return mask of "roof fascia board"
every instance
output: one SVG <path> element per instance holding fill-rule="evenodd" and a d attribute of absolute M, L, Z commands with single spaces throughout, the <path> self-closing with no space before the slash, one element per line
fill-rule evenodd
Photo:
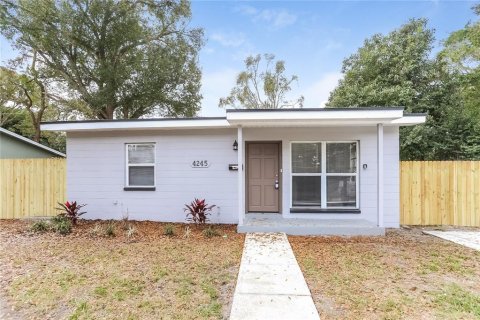
<path fill-rule="evenodd" d="M 320 111 L 324 112 L 331 111 L 353 111 L 376 110 L 404 110 L 404 107 L 355 107 L 333 108 L 328 107 L 322 108 L 310 108 L 293 108 L 271 109 L 227 109 L 226 111 L 227 113 L 234 112 L 232 113 L 239 112 L 293 112 L 291 111 L 299 112 Z"/>
<path fill-rule="evenodd" d="M 218 118 L 214 119 L 188 119 L 176 120 L 128 121 L 89 121 L 49 123 L 41 123 L 41 129 L 47 131 L 97 131 L 120 130 L 134 130 L 157 129 L 179 129 L 186 128 L 190 129 L 213 128 L 229 128 L 230 124 L 223 118 Z"/>
<path fill-rule="evenodd" d="M 287 120 L 323 120 L 356 119 L 360 120 L 365 119 L 376 119 L 391 120 L 403 117 L 403 109 L 375 110 L 371 109 L 367 110 L 348 109 L 342 110 L 332 110 L 328 112 L 318 110 L 306 111 L 306 109 L 302 109 L 302 111 L 279 111 L 275 112 L 269 111 L 261 111 L 249 113 L 247 112 L 231 112 L 227 113 L 227 121 L 232 122 L 237 122 L 245 120 L 266 120 L 270 121 Z"/>
<path fill-rule="evenodd" d="M 410 126 L 420 124 L 422 124 L 426 122 L 426 115 L 416 114 L 409 114 L 401 118 L 392 120 L 388 125 L 399 126 Z"/>

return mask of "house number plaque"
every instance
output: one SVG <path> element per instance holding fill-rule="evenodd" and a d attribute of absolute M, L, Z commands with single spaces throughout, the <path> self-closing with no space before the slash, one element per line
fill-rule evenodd
<path fill-rule="evenodd" d="M 210 162 L 207 160 L 195 160 L 191 163 L 191 167 L 194 168 L 208 168 L 210 166 Z"/>

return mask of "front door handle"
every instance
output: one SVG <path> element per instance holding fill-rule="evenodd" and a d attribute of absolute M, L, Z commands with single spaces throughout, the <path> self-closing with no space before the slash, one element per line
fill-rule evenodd
<path fill-rule="evenodd" d="M 278 174 L 277 176 L 276 174 L 275 182 L 275 186 L 274 184 L 275 190 L 277 190 L 279 189 L 279 187 Z"/>

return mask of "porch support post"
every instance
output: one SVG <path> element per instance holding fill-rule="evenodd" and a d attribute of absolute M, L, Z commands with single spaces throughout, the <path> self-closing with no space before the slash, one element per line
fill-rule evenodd
<path fill-rule="evenodd" d="M 238 168 L 238 209 L 239 225 L 243 225 L 245 214 L 245 210 L 244 206 L 245 202 L 245 198 L 244 193 L 245 193 L 244 178 L 244 164 L 243 166 L 244 152 L 243 131 L 241 125 L 237 129 L 237 135 L 238 149 L 237 153 L 238 159 L 237 158 Z"/>
<path fill-rule="evenodd" d="M 384 135 L 383 124 L 377 124 L 377 203 L 378 223 L 378 227 L 384 227 Z"/>

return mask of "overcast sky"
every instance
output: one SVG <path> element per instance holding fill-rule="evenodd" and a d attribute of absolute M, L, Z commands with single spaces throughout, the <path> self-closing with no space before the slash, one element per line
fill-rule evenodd
<path fill-rule="evenodd" d="M 436 29 L 436 43 L 437 49 L 450 32 L 460 29 L 467 23 L 476 19 L 471 9 L 475 2 L 469 1 L 292 1 L 192 1 L 192 26 L 204 28 L 207 41 L 200 53 L 200 64 L 203 73 L 202 84 L 202 116 L 216 116 L 224 114 L 224 110 L 217 107 L 219 98 L 227 95 L 234 84 L 236 74 L 243 69 L 243 60 L 248 54 L 265 53 L 274 53 L 278 59 L 286 61 L 287 74 L 296 74 L 299 78 L 298 84 L 294 84 L 292 92 L 289 97 L 293 99 L 301 95 L 305 96 L 305 107 L 322 107 L 341 76 L 341 63 L 343 59 L 356 51 L 366 38 L 376 33 L 387 33 L 412 18 L 426 17 L 429 21 L 429 26 Z M 1 61 L 11 58 L 14 54 L 5 39 L 0 38 L 0 57 Z"/>

